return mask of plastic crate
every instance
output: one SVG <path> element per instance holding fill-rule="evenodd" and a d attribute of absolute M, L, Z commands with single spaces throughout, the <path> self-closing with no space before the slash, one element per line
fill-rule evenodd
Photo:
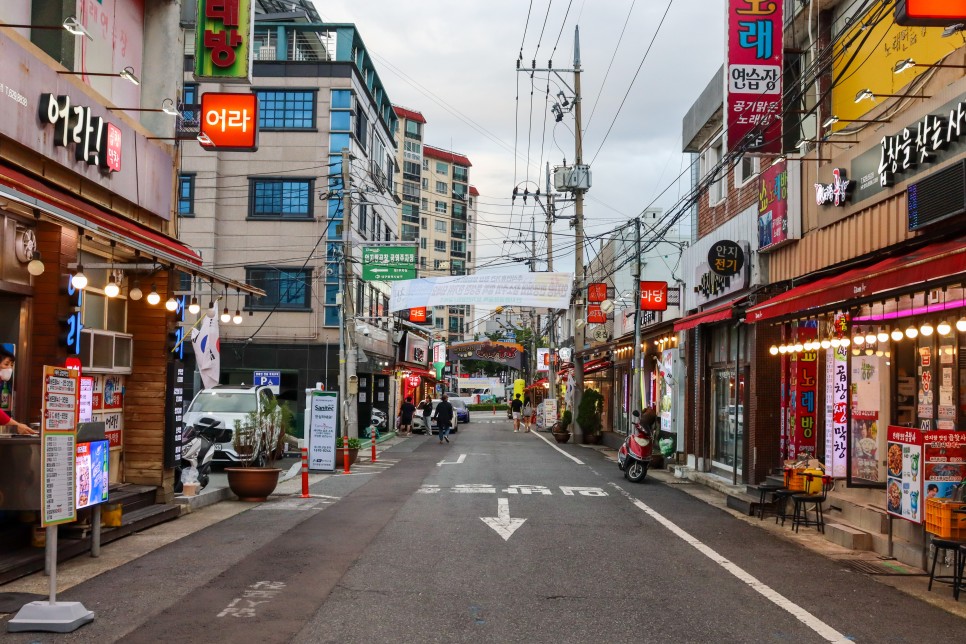
<path fill-rule="evenodd" d="M 926 531 L 939 537 L 951 539 L 966 540 L 966 513 L 954 513 L 953 510 L 966 510 L 966 503 L 953 501 L 946 499 L 926 498 Z"/>

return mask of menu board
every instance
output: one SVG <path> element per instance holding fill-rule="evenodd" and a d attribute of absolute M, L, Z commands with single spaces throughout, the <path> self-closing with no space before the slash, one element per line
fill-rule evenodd
<path fill-rule="evenodd" d="M 78 510 L 107 501 L 109 492 L 109 440 L 80 443 L 76 446 L 76 506 Z"/>
<path fill-rule="evenodd" d="M 41 523 L 44 527 L 76 520 L 75 485 L 75 463 L 76 426 L 78 409 L 79 379 L 75 371 L 57 367 L 45 366 L 43 384 L 42 443 L 42 473 L 43 477 Z"/>
<path fill-rule="evenodd" d="M 93 406 L 94 384 L 95 378 L 91 377 L 80 377 L 80 395 L 79 399 L 80 409 L 80 422 L 84 423 L 93 421 Z"/>
<path fill-rule="evenodd" d="M 920 504 L 922 485 L 921 463 L 923 454 L 923 433 L 913 428 L 889 425 L 888 430 L 886 506 L 887 513 L 915 523 L 923 523 L 922 507 L 925 503 Z"/>
<path fill-rule="evenodd" d="M 308 432 L 309 470 L 335 470 L 335 451 L 336 435 L 339 425 L 339 413 L 338 394 L 334 392 L 312 391 L 309 404 L 306 409 Z"/>
<path fill-rule="evenodd" d="M 951 498 L 953 489 L 966 477 L 966 432 L 934 431 L 923 434 L 924 452 L 924 488 L 926 498 Z"/>
<path fill-rule="evenodd" d="M 548 398 L 543 401 L 544 427 L 548 429 L 552 427 L 557 421 L 558 410 L 557 401 L 555 398 Z"/>

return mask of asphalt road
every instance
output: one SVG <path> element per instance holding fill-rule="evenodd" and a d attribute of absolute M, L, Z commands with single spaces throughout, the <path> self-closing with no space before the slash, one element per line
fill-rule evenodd
<path fill-rule="evenodd" d="M 560 452 L 546 434 L 514 434 L 507 423 L 464 425 L 446 446 L 434 437 L 414 437 L 383 453 L 382 465 L 354 468 L 354 475 L 330 477 L 312 487 L 313 499 L 276 498 L 64 592 L 59 599 L 81 601 L 97 615 L 95 622 L 69 635 L 4 634 L 9 642 L 153 642 L 171 640 L 217 642 L 788 642 L 858 641 L 877 642 L 964 641 L 965 621 L 741 521 L 674 488 L 649 479 L 640 485 L 626 482 L 615 465 L 594 451 L 566 444 Z"/>

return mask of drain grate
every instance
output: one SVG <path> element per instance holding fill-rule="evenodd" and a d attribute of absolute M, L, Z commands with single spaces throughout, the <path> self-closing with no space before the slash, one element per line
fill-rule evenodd
<path fill-rule="evenodd" d="M 884 562 L 868 560 L 847 560 L 841 562 L 847 567 L 859 572 L 871 575 L 892 576 L 928 576 L 925 572 L 909 568 L 897 562 L 888 561 Z"/>

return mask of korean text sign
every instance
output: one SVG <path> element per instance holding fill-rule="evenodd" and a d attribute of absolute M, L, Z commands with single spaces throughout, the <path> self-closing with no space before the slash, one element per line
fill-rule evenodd
<path fill-rule="evenodd" d="M 922 488 L 922 478 L 921 465 L 923 446 L 923 433 L 913 428 L 889 425 L 888 430 L 886 508 L 889 514 L 917 523 L 922 523 L 922 507 L 926 504 L 920 499 Z"/>
<path fill-rule="evenodd" d="M 254 22 L 252 18 L 251 0 L 198 0 L 198 7 L 196 33 L 196 48 L 194 76 L 196 80 L 216 80 L 220 82 L 228 82 L 251 83 L 252 73 L 252 52 L 251 48 L 254 32 Z"/>
<path fill-rule="evenodd" d="M 786 161 L 782 161 L 773 165 L 760 173 L 758 183 L 758 217 L 759 251 L 765 250 L 788 241 L 788 174 Z"/>
<path fill-rule="evenodd" d="M 782 149 L 781 132 L 783 47 L 783 2 L 779 0 L 728 0 L 728 36 L 726 94 L 727 124 L 727 150 L 741 149 L 756 153 L 780 153 Z"/>
<path fill-rule="evenodd" d="M 258 119 L 258 105 L 257 96 L 252 93 L 209 93 L 202 94 L 201 103 L 200 138 L 209 140 L 201 145 L 207 150 L 257 151 Z"/>
<path fill-rule="evenodd" d="M 668 287 L 667 282 L 661 281 L 640 281 L 640 310 L 645 311 L 665 311 L 668 307 Z"/>

